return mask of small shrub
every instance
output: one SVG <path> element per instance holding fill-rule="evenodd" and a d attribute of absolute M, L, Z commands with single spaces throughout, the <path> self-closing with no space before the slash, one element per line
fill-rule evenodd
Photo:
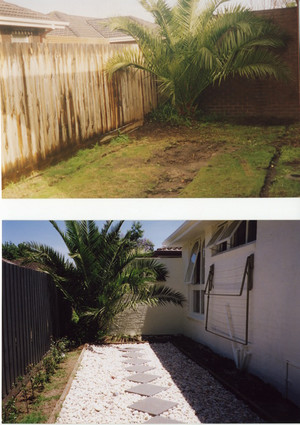
<path fill-rule="evenodd" d="M 110 145 L 117 145 L 125 143 L 128 143 L 130 140 L 130 136 L 129 138 L 128 134 L 122 134 L 119 130 L 119 132 L 118 136 L 114 138 L 110 141 Z"/>
<path fill-rule="evenodd" d="M 157 122 L 168 123 L 175 126 L 184 125 L 188 127 L 192 126 L 191 125 L 192 119 L 188 114 L 180 114 L 178 110 L 169 103 L 165 103 L 167 104 L 159 105 L 157 109 L 151 111 L 147 116 L 148 121 L 153 122 Z"/>
<path fill-rule="evenodd" d="M 50 354 L 43 359 L 43 365 L 45 372 L 45 380 L 46 382 L 50 382 L 50 378 L 55 372 L 56 368 L 56 364 L 54 359 L 52 355 Z"/>
<path fill-rule="evenodd" d="M 29 394 L 29 389 L 25 383 L 24 381 L 24 377 L 23 376 L 19 376 L 17 379 L 17 381 L 21 384 L 20 389 L 20 393 L 21 393 L 26 406 L 26 412 L 29 413 L 29 407 L 28 400 L 29 402 L 29 397 L 28 392 Z"/>
<path fill-rule="evenodd" d="M 45 385 L 46 380 L 46 376 L 44 372 L 41 370 L 39 370 L 33 378 L 33 384 L 34 388 L 39 390 L 43 390 Z"/>
<path fill-rule="evenodd" d="M 5 423 L 16 423 L 16 422 L 19 412 L 16 406 L 16 401 L 15 397 L 12 397 L 6 404 L 3 408 L 2 415 L 2 422 Z"/>

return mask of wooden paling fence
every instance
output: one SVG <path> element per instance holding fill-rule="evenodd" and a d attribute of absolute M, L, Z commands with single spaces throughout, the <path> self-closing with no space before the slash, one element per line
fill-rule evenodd
<path fill-rule="evenodd" d="M 19 376 L 25 375 L 27 367 L 31 364 L 35 365 L 39 362 L 45 353 L 49 350 L 51 338 L 59 336 L 59 323 L 56 287 L 47 274 L 26 268 L 17 266 L 3 261 L 2 264 L 2 399 L 8 394 Z"/>
<path fill-rule="evenodd" d="M 152 77 L 141 71 L 119 71 L 110 81 L 104 70 L 106 60 L 117 51 L 126 47 L 94 44 L 19 44 L 1 43 L 0 48 L 1 73 L 0 78 L 1 100 L 2 175 L 3 181 L 14 178 L 26 171 L 37 167 L 50 158 L 63 152 L 69 152 L 83 145 L 90 139 L 135 122 L 143 120 L 145 114 L 157 105 L 156 84 Z"/>

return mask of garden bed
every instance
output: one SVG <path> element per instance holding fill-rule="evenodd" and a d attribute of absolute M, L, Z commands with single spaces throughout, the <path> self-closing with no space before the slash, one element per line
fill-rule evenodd
<path fill-rule="evenodd" d="M 68 352 L 63 360 L 59 365 L 55 373 L 45 385 L 43 390 L 36 392 L 33 399 L 31 395 L 31 387 L 29 382 L 27 385 L 27 393 L 24 394 L 24 390 L 21 390 L 15 398 L 11 407 L 6 420 L 3 420 L 4 423 L 48 423 L 49 419 L 52 415 L 71 375 L 77 362 L 82 350 L 82 346 Z M 26 401 L 25 395 L 27 395 L 27 402 Z M 28 402 L 28 412 L 27 409 L 27 404 Z"/>

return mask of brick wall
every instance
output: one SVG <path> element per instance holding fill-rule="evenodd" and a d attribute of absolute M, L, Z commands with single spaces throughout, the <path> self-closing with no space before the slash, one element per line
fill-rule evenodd
<path fill-rule="evenodd" d="M 219 86 L 210 87 L 203 92 L 200 99 L 200 108 L 207 113 L 216 113 L 222 115 L 234 117 L 262 117 L 266 118 L 273 117 L 285 119 L 300 120 L 300 95 L 299 72 L 299 53 L 298 12 L 296 7 L 294 8 L 278 9 L 253 12 L 268 19 L 270 19 L 277 24 L 288 34 L 289 38 L 288 44 L 286 48 L 282 53 L 283 60 L 289 65 L 293 76 L 293 80 L 287 83 L 277 81 L 273 79 L 261 80 L 249 80 L 237 77 L 236 78 L 227 80 Z"/>

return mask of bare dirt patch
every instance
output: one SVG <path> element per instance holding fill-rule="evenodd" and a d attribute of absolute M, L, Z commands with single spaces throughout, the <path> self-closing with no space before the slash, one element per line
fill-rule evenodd
<path fill-rule="evenodd" d="M 222 149 L 225 143 L 222 141 L 214 142 L 199 138 L 199 132 L 194 133 L 189 129 L 184 129 L 180 128 L 180 132 L 177 128 L 167 126 L 158 130 L 156 126 L 146 125 L 135 134 L 136 138 L 149 137 L 159 140 L 170 138 L 170 143 L 166 148 L 152 156 L 147 163 L 159 166 L 161 170 L 160 176 L 154 189 L 147 189 L 146 197 L 157 198 L 170 198 L 177 197 L 185 186 L 192 181 L 201 168 L 207 166 L 208 160 Z"/>
<path fill-rule="evenodd" d="M 182 189 L 191 181 L 199 171 L 201 167 L 207 166 L 208 160 L 215 154 L 221 150 L 224 144 L 223 142 L 209 142 L 197 140 L 177 140 L 158 153 L 148 160 L 148 163 L 159 165 L 161 168 L 161 174 L 156 186 L 154 189 L 149 189 L 146 194 L 146 197 L 177 197 Z"/>

